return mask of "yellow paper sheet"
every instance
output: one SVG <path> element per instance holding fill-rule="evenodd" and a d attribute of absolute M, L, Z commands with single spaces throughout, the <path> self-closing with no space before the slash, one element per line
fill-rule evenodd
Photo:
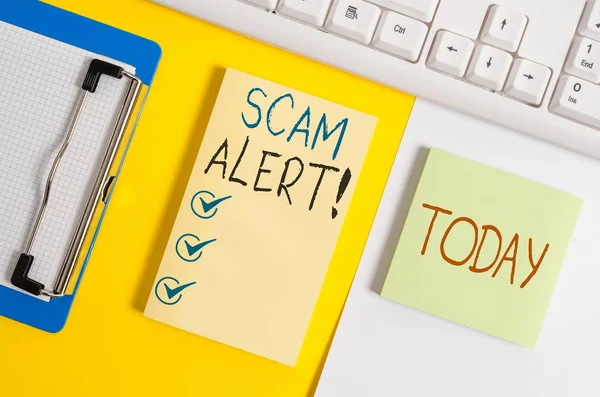
<path fill-rule="evenodd" d="M 145 311 L 146 316 L 206 337 L 291 366 L 295 365 L 326 271 L 334 250 L 376 123 L 373 117 L 228 68 L 225 76 Z"/>

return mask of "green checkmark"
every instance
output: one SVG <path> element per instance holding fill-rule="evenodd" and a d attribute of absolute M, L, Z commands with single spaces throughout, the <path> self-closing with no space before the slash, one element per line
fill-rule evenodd
<path fill-rule="evenodd" d="M 191 257 L 203 248 L 209 244 L 216 241 L 216 239 L 211 239 L 213 240 L 209 240 L 202 242 L 201 242 L 195 245 L 191 245 L 188 241 L 184 241 L 185 244 L 187 249 L 188 255 Z"/>
<path fill-rule="evenodd" d="M 172 299 L 177 295 L 187 288 L 197 283 L 195 282 L 190 282 L 192 283 L 185 284 L 172 289 L 165 284 L 163 284 L 165 288 L 167 294 L 167 298 Z"/>
<path fill-rule="evenodd" d="M 207 213 L 214 209 L 217 205 L 231 198 L 233 196 L 228 196 L 210 201 L 205 201 L 204 198 L 200 197 L 201 205 L 202 203 L 202 208 L 205 213 Z"/>

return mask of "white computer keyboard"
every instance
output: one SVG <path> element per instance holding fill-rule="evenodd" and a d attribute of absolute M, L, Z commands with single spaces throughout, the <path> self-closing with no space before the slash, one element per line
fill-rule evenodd
<path fill-rule="evenodd" d="M 600 1 L 568 0 L 244 0 L 153 0 L 172 8 L 254 38 L 412 94 L 600 158 Z"/>

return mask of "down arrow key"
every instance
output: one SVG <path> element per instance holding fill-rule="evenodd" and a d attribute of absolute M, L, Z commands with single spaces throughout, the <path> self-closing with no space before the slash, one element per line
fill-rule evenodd
<path fill-rule="evenodd" d="M 466 77 L 470 81 L 494 91 L 498 91 L 502 89 L 513 60 L 512 56 L 508 53 L 487 45 L 479 45 L 476 49 L 469 67 Z"/>

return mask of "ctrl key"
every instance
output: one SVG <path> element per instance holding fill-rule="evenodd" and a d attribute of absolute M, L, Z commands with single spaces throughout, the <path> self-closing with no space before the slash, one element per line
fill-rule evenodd
<path fill-rule="evenodd" d="M 550 110 L 559 115 L 575 120 L 593 127 L 600 128 L 600 113 L 598 110 L 598 104 L 600 104 L 600 86 L 595 85 L 579 78 L 567 75 L 562 75 L 560 79 L 550 106 Z"/>

